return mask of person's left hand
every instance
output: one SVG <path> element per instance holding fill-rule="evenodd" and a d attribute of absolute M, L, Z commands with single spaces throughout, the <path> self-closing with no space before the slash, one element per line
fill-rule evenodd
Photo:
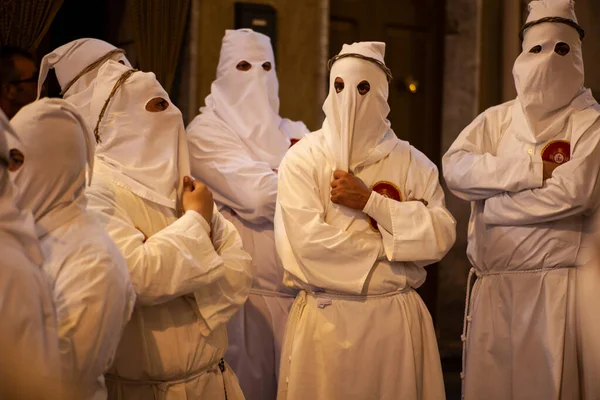
<path fill-rule="evenodd" d="M 334 178 L 331 184 L 331 199 L 333 203 L 348 207 L 352 209 L 361 210 L 365 207 L 372 192 L 361 179 L 355 176 L 351 173 L 340 170 L 336 170 L 334 173 Z"/>

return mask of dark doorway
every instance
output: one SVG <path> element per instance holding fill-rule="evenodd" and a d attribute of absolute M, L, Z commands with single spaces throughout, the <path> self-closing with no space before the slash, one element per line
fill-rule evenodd
<path fill-rule="evenodd" d="M 107 41 L 125 50 L 130 61 L 134 64 L 134 43 L 133 36 L 126 24 L 127 20 L 126 2 L 119 0 L 97 0 L 91 1 L 65 0 L 57 13 L 48 31 L 42 40 L 36 52 L 39 58 L 60 46 L 74 40 L 82 38 L 95 38 Z M 49 96 L 57 96 L 60 90 L 52 69 L 47 79 L 48 91 Z"/>

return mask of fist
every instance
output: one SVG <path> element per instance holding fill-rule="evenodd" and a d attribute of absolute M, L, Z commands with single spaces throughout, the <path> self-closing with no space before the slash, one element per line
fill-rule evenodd
<path fill-rule="evenodd" d="M 371 191 L 362 180 L 351 173 L 339 170 L 334 171 L 334 178 L 331 184 L 331 201 L 336 204 L 342 205 L 352 209 L 361 210 L 365 207 L 371 194 Z"/>
<path fill-rule="evenodd" d="M 550 161 L 545 161 L 544 159 L 543 164 L 543 179 L 544 181 L 551 178 L 554 170 L 555 169 L 560 165 Z"/>
<path fill-rule="evenodd" d="M 210 224 L 212 219 L 213 209 L 213 203 L 212 192 L 203 184 L 186 176 L 183 181 L 184 187 L 182 198 L 182 206 L 185 211 L 192 210 L 197 212 Z"/>

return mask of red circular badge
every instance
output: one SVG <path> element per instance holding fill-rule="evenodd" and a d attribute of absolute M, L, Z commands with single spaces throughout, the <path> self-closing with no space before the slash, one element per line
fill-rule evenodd
<path fill-rule="evenodd" d="M 569 161 L 570 159 L 570 142 L 563 140 L 556 140 L 548 143 L 542 150 L 540 154 L 543 160 L 555 163 L 560 165 Z"/>

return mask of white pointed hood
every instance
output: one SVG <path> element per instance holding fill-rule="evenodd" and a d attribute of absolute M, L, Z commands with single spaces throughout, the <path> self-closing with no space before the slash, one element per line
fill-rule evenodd
<path fill-rule="evenodd" d="M 96 157 L 110 169 L 112 178 L 115 183 L 127 188 L 137 195 L 155 203 L 175 209 L 178 205 L 178 196 L 181 192 L 183 176 L 189 175 L 189 156 L 181 112 L 171 101 L 167 93 L 160 84 L 153 73 L 134 72 L 111 94 L 115 85 L 123 75 L 132 69 L 114 61 L 107 61 L 100 69 L 95 84 L 90 109 L 93 122 L 90 126 L 97 127 L 97 133 L 100 141 L 96 150 Z M 162 98 L 168 102 L 168 107 L 164 111 L 152 112 L 146 109 L 147 104 L 154 98 Z"/>
<path fill-rule="evenodd" d="M 26 255 L 35 265 L 42 265 L 43 258 L 39 242 L 35 233 L 33 217 L 30 212 L 20 210 L 16 205 L 15 197 L 16 191 L 10 178 L 7 166 L 9 149 L 7 139 L 9 139 L 13 147 L 21 147 L 18 141 L 16 134 L 4 113 L 0 109 L 0 232 L 4 239 L 0 241 L 0 254 L 4 254 L 7 252 L 2 251 L 3 246 L 21 246 Z"/>
<path fill-rule="evenodd" d="M 515 62 L 513 71 L 520 107 L 523 115 L 516 115 L 516 119 L 524 117 L 531 134 L 537 141 L 549 140 L 562 129 L 570 113 L 571 104 L 579 95 L 590 96 L 583 90 L 584 76 L 581 35 L 576 24 L 574 2 L 569 0 L 536 0 L 529 4 L 530 13 L 523 34 L 522 52 Z M 547 23 L 547 18 L 555 18 Z M 557 16 L 563 20 L 556 20 Z"/>
<path fill-rule="evenodd" d="M 329 149 L 335 160 L 336 168 L 347 171 L 353 171 L 357 166 L 372 164 L 387 156 L 397 144 L 397 139 L 392 130 L 387 116 L 390 110 L 387 102 L 389 90 L 388 76 L 385 71 L 386 67 L 384 63 L 385 42 L 360 42 L 350 45 L 345 44 L 338 56 L 334 57 L 330 73 L 330 86 L 328 96 L 322 107 L 326 117 L 322 128 Z M 371 89 L 365 94 L 359 93 L 358 86 L 366 81 Z M 336 78 L 342 78 L 344 86 L 337 94 L 335 84 Z"/>
<path fill-rule="evenodd" d="M 19 150 L 24 154 L 24 164 L 15 172 L 11 173 L 11 177 L 18 190 L 18 204 L 20 208 L 30 210 L 33 214 L 40 234 L 40 223 L 46 231 L 51 230 L 85 208 L 85 197 L 86 169 L 88 173 L 88 184 L 92 180 L 95 140 L 83 118 L 72 104 L 62 99 L 46 98 L 22 108 L 11 121 L 17 131 L 20 143 Z"/>
<path fill-rule="evenodd" d="M 303 123 L 294 123 L 279 116 L 278 82 L 275 69 L 275 59 L 269 37 L 248 29 L 227 30 L 223 39 L 216 80 L 211 84 L 211 93 L 205 100 L 205 107 L 200 109 L 201 115 L 195 119 L 190 128 L 198 124 L 218 124 L 227 128 L 232 134 L 237 136 L 255 160 L 266 162 L 274 169 L 278 167 L 283 157 L 290 146 L 290 139 L 302 137 L 306 129 Z M 244 72 L 235 68 L 240 61 L 247 61 L 252 67 Z M 272 68 L 266 72 L 262 65 L 268 61 Z"/>
<path fill-rule="evenodd" d="M 94 80 L 104 62 L 108 60 L 113 60 L 121 62 L 130 68 L 132 66 L 125 56 L 124 51 L 102 40 L 90 38 L 81 38 L 63 45 L 43 57 L 40 66 L 40 71 L 38 83 L 38 100 L 43 86 L 50 69 L 54 69 L 63 94 L 63 98 L 68 100 L 79 108 L 86 118 L 88 110 Z"/>

